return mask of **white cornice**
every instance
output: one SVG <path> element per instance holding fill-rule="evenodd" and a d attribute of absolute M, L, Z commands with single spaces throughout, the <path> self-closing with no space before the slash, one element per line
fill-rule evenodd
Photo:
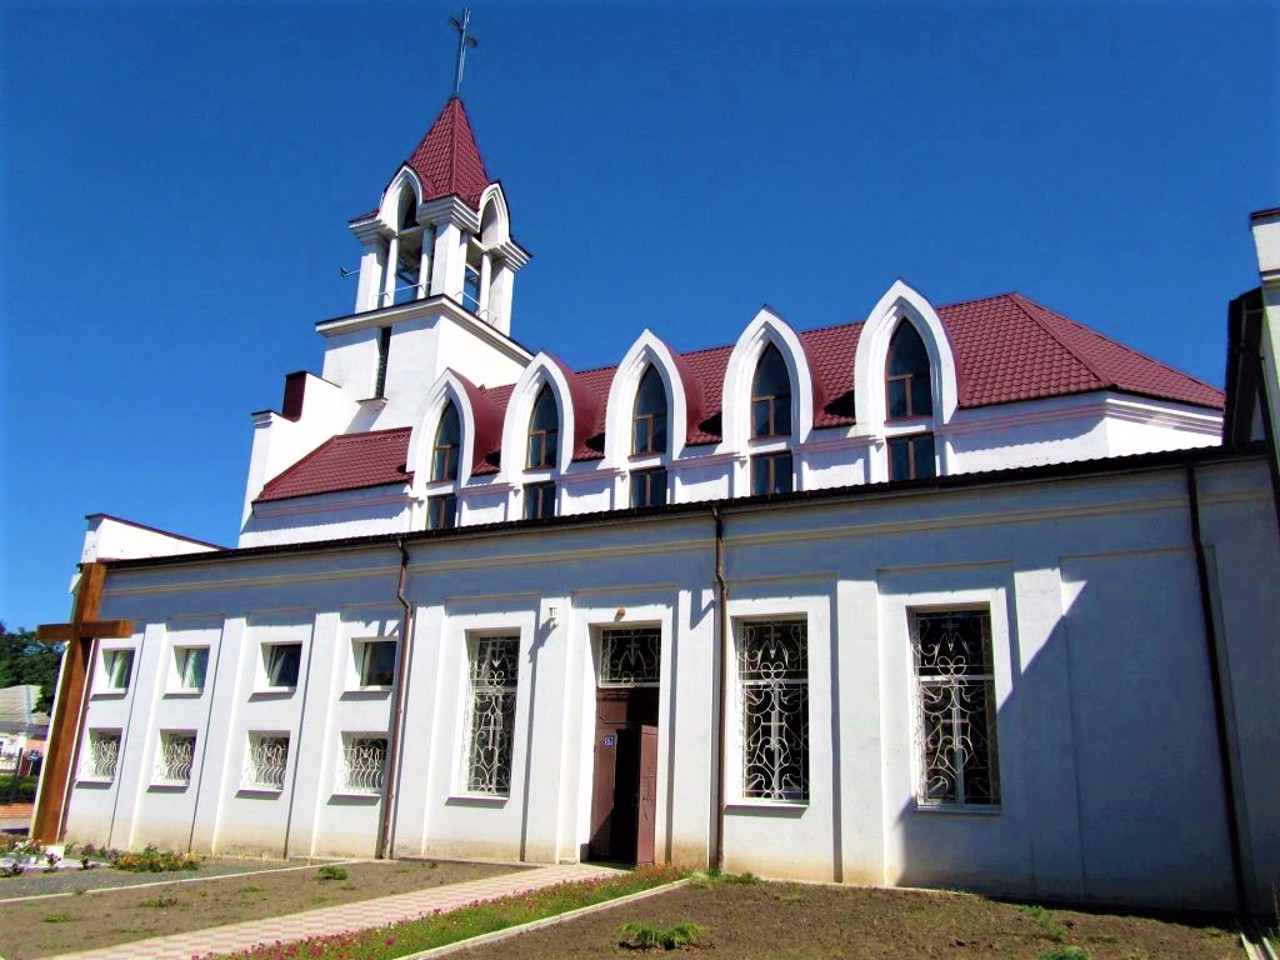
<path fill-rule="evenodd" d="M 534 357 L 528 351 L 493 327 L 483 322 L 451 298 L 443 294 L 432 297 L 323 321 L 316 325 L 317 332 L 330 337 L 372 327 L 381 327 L 421 319 L 447 318 L 507 356 L 526 366 Z"/>
<path fill-rule="evenodd" d="M 509 239 L 496 246 L 495 251 L 513 271 L 518 271 L 530 261 L 531 255 L 513 240 Z"/>
<path fill-rule="evenodd" d="M 418 213 L 419 221 L 438 225 L 453 224 L 473 234 L 479 231 L 480 225 L 479 214 L 454 194 L 432 200 L 420 206 Z"/>

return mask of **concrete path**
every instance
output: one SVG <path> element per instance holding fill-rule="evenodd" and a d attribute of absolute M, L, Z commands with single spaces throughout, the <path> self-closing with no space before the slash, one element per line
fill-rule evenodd
<path fill-rule="evenodd" d="M 610 875 L 617 871 L 589 865 L 573 864 L 542 867 L 475 881 L 434 887 L 429 889 L 282 916 L 139 941 L 106 948 L 59 956 L 49 960 L 190 960 L 197 955 L 232 953 L 266 943 L 283 942 L 374 927 L 414 918 L 437 911 L 447 912 L 479 900 L 486 900 L 561 883 Z"/>

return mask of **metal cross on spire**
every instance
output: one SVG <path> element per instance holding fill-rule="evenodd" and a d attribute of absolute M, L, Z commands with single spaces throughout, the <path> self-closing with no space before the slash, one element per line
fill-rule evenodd
<path fill-rule="evenodd" d="M 479 45 L 476 38 L 468 33 L 470 14 L 469 8 L 463 8 L 461 20 L 455 17 L 450 16 L 450 22 L 459 35 L 459 43 L 457 57 L 454 91 L 455 96 L 459 95 L 464 75 L 466 50 L 468 46 L 475 47 Z"/>

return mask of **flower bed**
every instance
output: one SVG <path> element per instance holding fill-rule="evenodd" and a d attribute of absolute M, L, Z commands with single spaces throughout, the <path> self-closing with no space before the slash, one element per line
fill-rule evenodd
<path fill-rule="evenodd" d="M 561 884 L 517 895 L 473 903 L 446 913 L 439 911 L 418 919 L 366 930 L 312 938 L 292 943 L 274 943 L 232 955 L 237 960 L 385 960 L 389 960 L 604 902 L 677 880 L 683 875 L 672 867 L 647 867 L 609 877 Z M 212 954 L 202 960 L 216 960 Z"/>

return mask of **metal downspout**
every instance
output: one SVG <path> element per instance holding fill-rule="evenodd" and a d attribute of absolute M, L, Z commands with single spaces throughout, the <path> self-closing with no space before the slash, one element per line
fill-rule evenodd
<path fill-rule="evenodd" d="M 727 608 L 728 592 L 724 574 L 724 551 L 723 520 L 720 508 L 716 505 L 711 508 L 715 526 L 715 574 L 717 590 L 716 606 L 719 624 L 718 638 L 719 648 L 717 660 L 719 696 L 717 714 L 717 785 L 716 808 L 715 865 L 721 872 L 724 867 L 724 830 L 726 783 L 725 756 L 728 681 L 729 621 Z"/>
<path fill-rule="evenodd" d="M 390 845 L 399 776 L 401 747 L 401 730 L 407 690 L 408 667 L 411 659 L 413 618 L 412 609 L 404 594 L 409 557 L 403 539 L 397 539 L 396 544 L 400 554 L 400 564 L 396 597 L 402 608 L 401 636 L 394 702 L 389 738 L 386 784 L 379 826 L 379 833 L 376 854 L 376 859 L 385 859 Z"/>
<path fill-rule="evenodd" d="M 1201 528 L 1198 492 L 1194 465 L 1186 464 L 1185 475 L 1191 528 L 1198 578 L 1203 625 L 1206 641 L 1222 787 L 1225 803 L 1238 917 L 1248 917 L 1249 906 L 1231 751 L 1231 746 L 1221 668 L 1219 639 L 1214 621 L 1208 568 Z"/>

